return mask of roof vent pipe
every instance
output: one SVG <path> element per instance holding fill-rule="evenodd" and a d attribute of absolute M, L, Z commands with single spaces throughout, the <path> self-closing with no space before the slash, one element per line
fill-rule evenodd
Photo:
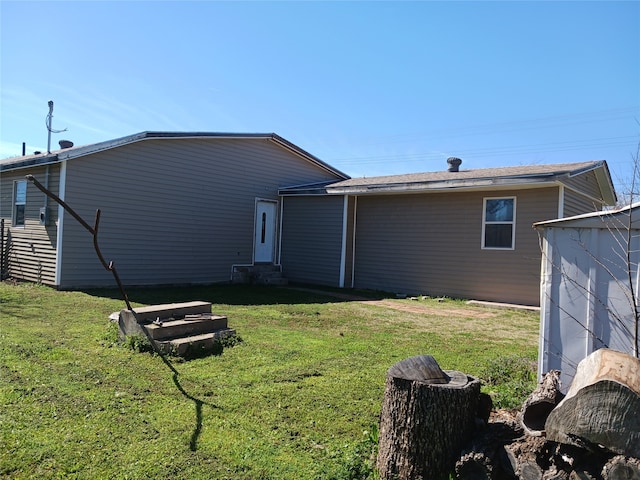
<path fill-rule="evenodd" d="M 61 149 L 65 149 L 73 147 L 74 143 L 72 141 L 66 140 L 61 140 L 57 143 L 59 143 Z"/>
<path fill-rule="evenodd" d="M 448 171 L 451 172 L 457 172 L 459 171 L 459 167 L 463 161 L 459 158 L 455 157 L 449 157 L 447 160 L 448 166 L 449 164 Z"/>

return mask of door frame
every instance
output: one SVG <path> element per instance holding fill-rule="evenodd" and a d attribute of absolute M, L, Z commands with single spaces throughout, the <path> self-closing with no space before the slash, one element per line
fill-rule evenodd
<path fill-rule="evenodd" d="M 278 221 L 279 217 L 278 206 L 278 200 L 263 198 L 255 198 L 254 217 L 253 240 L 253 251 L 252 260 L 254 264 L 259 263 L 271 263 L 276 264 L 276 254 L 278 242 Z M 259 206 L 266 204 L 273 207 L 273 221 L 265 223 L 264 227 L 269 229 L 269 231 L 263 234 L 270 236 L 272 240 L 272 244 L 270 254 L 270 260 L 257 259 L 256 254 L 257 254 L 258 232 L 262 229 L 261 220 L 259 218 Z"/>

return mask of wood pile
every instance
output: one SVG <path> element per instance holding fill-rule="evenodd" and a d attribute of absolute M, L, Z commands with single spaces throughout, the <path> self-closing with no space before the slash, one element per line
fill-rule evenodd
<path fill-rule="evenodd" d="M 510 479 L 533 480 L 640 480 L 640 360 L 629 355 L 606 349 L 599 349 L 581 362 L 566 397 L 560 392 L 559 372 L 553 371 L 546 374 L 536 389 L 527 399 L 519 412 L 494 412 L 485 426 L 477 431 L 473 438 L 463 450 L 455 465 L 456 478 L 462 480 L 495 480 Z"/>

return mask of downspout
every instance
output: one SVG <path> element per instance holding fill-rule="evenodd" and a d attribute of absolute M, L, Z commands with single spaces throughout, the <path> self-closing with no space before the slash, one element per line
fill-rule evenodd
<path fill-rule="evenodd" d="M 356 248 L 356 228 L 357 206 L 358 196 L 354 196 L 354 211 L 353 215 L 352 246 L 352 250 L 351 281 L 351 288 L 355 288 L 355 270 Z"/>
<path fill-rule="evenodd" d="M 51 165 L 47 164 L 45 170 L 45 181 L 44 185 L 47 190 L 49 190 L 50 170 L 50 166 Z M 43 206 L 45 210 L 45 222 L 46 220 L 47 213 L 48 207 L 48 203 L 49 197 L 45 194 L 44 202 Z"/>
<path fill-rule="evenodd" d="M 341 251 L 340 271 L 339 280 L 339 287 L 344 289 L 345 277 L 346 260 L 347 238 L 348 207 L 348 196 L 344 194 L 343 199 L 343 217 L 342 228 Z"/>
<path fill-rule="evenodd" d="M 565 188 L 563 184 L 560 184 L 559 188 L 558 209 L 558 214 L 557 218 L 564 218 L 564 208 L 565 192 Z"/>
<path fill-rule="evenodd" d="M 61 286 L 63 242 L 64 218 L 64 208 L 60 205 L 58 205 L 57 225 L 56 242 L 55 279 L 54 283 L 57 288 Z M 59 187 L 58 196 L 61 200 L 65 201 L 67 160 L 63 160 L 60 164 L 59 183 Z"/>
<path fill-rule="evenodd" d="M 283 221 L 283 211 L 284 197 L 280 195 L 279 221 L 278 232 L 279 230 L 278 237 L 278 242 L 277 255 L 276 264 L 281 265 L 281 255 L 282 243 Z"/>

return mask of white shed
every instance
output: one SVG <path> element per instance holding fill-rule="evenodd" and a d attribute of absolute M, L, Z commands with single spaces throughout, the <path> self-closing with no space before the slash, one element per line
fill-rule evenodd
<path fill-rule="evenodd" d="M 640 247 L 640 203 L 617 210 L 598 212 L 533 224 L 540 234 L 542 253 L 541 289 L 541 318 L 538 369 L 539 376 L 553 369 L 561 371 L 562 390 L 566 392 L 575 374 L 577 363 L 595 350 L 605 347 L 631 354 L 637 353 L 637 324 Z"/>

